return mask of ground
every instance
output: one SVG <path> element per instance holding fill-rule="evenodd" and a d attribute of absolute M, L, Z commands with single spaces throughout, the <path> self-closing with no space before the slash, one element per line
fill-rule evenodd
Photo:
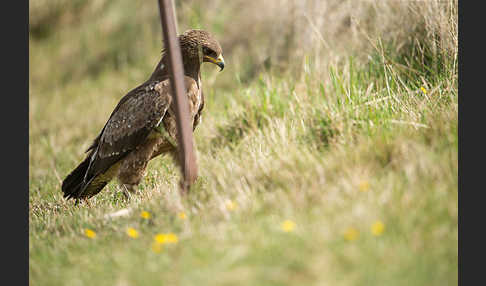
<path fill-rule="evenodd" d="M 457 135 L 457 1 L 421 3 L 384 1 L 373 4 L 363 1 L 351 9 L 345 0 L 321 9 L 299 7 L 294 11 L 325 11 L 327 19 L 344 19 L 323 24 L 311 17 L 290 25 L 277 17 L 286 11 L 274 11 L 278 1 L 269 1 L 264 5 L 237 6 L 247 1 L 235 1 L 225 6 L 225 1 L 186 1 L 177 5 L 180 30 L 199 27 L 213 31 L 222 44 L 226 67 L 221 73 L 211 65 L 203 67 L 203 87 L 206 98 L 205 113 L 195 135 L 200 178 L 187 196 L 181 197 L 178 190 L 179 172 L 168 156 L 151 161 L 139 195 L 127 202 L 113 182 L 89 203 L 76 206 L 62 198 L 61 181 L 83 158 L 83 153 L 103 126 L 119 99 L 149 76 L 160 56 L 161 30 L 156 8 L 133 1 L 64 2 L 64 6 L 39 2 L 30 6 L 29 147 L 29 275 L 31 285 L 220 285 L 456 285 L 458 281 L 457 189 L 458 185 Z M 293 27 L 295 36 L 313 34 L 309 50 L 291 49 L 303 39 L 275 36 L 267 18 L 284 27 Z M 254 24 L 251 40 L 237 31 L 249 23 Z M 126 208 L 125 215 L 110 218 L 105 216 Z M 257 13 L 237 14 L 257 9 L 268 17 L 258 18 Z M 311 34 L 298 32 L 309 27 Z"/>

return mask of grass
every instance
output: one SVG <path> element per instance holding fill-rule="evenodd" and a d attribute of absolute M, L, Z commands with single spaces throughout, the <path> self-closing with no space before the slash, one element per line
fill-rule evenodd
<path fill-rule="evenodd" d="M 85 157 L 83 153 L 102 127 L 120 97 L 147 78 L 160 57 L 160 26 L 156 8 L 138 1 L 61 1 L 30 3 L 29 182 L 29 272 L 31 285 L 454 285 L 458 283 L 457 132 L 457 1 L 428 2 L 362 1 L 351 5 L 351 1 L 280 5 L 278 1 L 242 4 L 246 1 L 177 1 L 180 31 L 190 27 L 206 28 L 216 34 L 222 44 L 227 66 L 221 74 L 211 65 L 203 66 L 203 83 L 206 100 L 203 120 L 195 133 L 200 177 L 189 194 L 181 198 L 177 188 L 179 172 L 168 156 L 152 160 L 139 195 L 128 202 L 123 200 L 115 181 L 87 204 L 76 205 L 61 198 L 60 181 Z M 179 242 L 163 246 L 160 254 L 151 250 L 155 234 L 175 233 Z M 108 220 L 104 215 L 126 208 L 133 210 L 128 215 Z M 373 235 L 372 226 L 378 221 L 385 225 L 382 234 Z M 288 219 L 296 226 L 286 233 L 281 226 Z M 83 234 L 87 227 L 97 233 L 92 240 Z M 137 239 L 126 235 L 129 227 L 138 230 Z M 280 26 L 283 37 L 274 30 L 271 21 Z M 141 218 L 142 210 L 152 214 L 149 220 Z M 251 31 L 252 39 L 242 31 Z"/>

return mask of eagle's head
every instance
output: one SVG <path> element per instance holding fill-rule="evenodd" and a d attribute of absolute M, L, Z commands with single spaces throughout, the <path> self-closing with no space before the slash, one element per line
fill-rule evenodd
<path fill-rule="evenodd" d="M 179 36 L 179 40 L 181 48 L 183 58 L 197 59 L 199 63 L 205 62 L 209 62 L 217 65 L 220 67 L 220 71 L 223 70 L 225 65 L 223 56 L 222 55 L 222 49 L 218 41 L 208 32 L 203 30 L 198 30 L 192 29 L 188 30 Z"/>

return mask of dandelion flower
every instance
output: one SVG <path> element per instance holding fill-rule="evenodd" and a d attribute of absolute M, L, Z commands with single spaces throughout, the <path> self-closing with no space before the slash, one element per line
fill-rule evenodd
<path fill-rule="evenodd" d="M 367 192 L 370 188 L 369 182 L 365 180 L 364 180 L 360 182 L 358 186 L 359 190 L 359 191 L 363 192 Z"/>
<path fill-rule="evenodd" d="M 285 232 L 291 232 L 293 231 L 295 227 L 295 223 L 293 221 L 289 220 L 284 220 L 286 221 L 283 221 L 281 225 L 281 229 Z"/>
<path fill-rule="evenodd" d="M 154 238 L 154 239 L 156 243 L 161 244 L 165 243 L 166 239 L 166 235 L 164 234 L 157 234 Z"/>
<path fill-rule="evenodd" d="M 93 230 L 89 229 L 85 229 L 84 232 L 85 236 L 89 238 L 94 238 L 96 237 L 96 233 Z"/>
<path fill-rule="evenodd" d="M 381 221 L 377 221 L 373 223 L 371 227 L 371 231 L 374 236 L 379 236 L 384 232 L 385 226 Z"/>
<path fill-rule="evenodd" d="M 176 234 L 172 233 L 168 233 L 167 235 L 166 233 L 166 243 L 177 243 L 178 241 L 178 236 Z"/>
<path fill-rule="evenodd" d="M 178 238 L 176 234 L 172 233 L 167 233 L 169 234 L 160 233 L 162 234 L 157 234 L 154 238 L 155 243 L 160 244 L 171 244 L 176 243 L 178 242 Z"/>
<path fill-rule="evenodd" d="M 139 234 L 138 235 L 138 231 L 133 228 L 128 228 L 126 231 L 127 235 L 131 237 L 132 238 L 138 238 Z"/>
<path fill-rule="evenodd" d="M 150 213 L 146 211 L 142 211 L 141 213 L 141 217 L 144 219 L 149 219 L 151 218 L 151 214 Z"/>
<path fill-rule="evenodd" d="M 421 88 L 420 86 L 420 90 L 426 95 L 427 94 L 427 90 L 422 86 Z"/>
<path fill-rule="evenodd" d="M 184 212 L 180 212 L 179 214 L 178 212 L 178 216 L 181 220 L 185 220 L 186 218 L 186 214 Z"/>
<path fill-rule="evenodd" d="M 344 238 L 349 241 L 353 241 L 357 239 L 359 235 L 359 231 L 354 228 L 350 227 L 344 233 Z"/>
<path fill-rule="evenodd" d="M 238 207 L 236 203 L 230 200 L 228 200 L 225 205 L 228 210 L 231 211 L 235 210 Z"/>

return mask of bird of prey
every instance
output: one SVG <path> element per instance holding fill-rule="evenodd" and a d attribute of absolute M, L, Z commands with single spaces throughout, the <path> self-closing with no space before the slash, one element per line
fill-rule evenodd
<path fill-rule="evenodd" d="M 136 187 L 143 177 L 149 160 L 163 153 L 171 154 L 178 164 L 176 119 L 169 80 L 167 53 L 163 52 L 162 57 L 149 79 L 139 86 L 129 92 L 120 100 L 102 130 L 87 150 L 88 156 L 62 181 L 62 189 L 65 198 L 87 199 L 99 193 L 116 176 L 126 196 L 136 192 Z M 209 32 L 202 30 L 189 30 L 178 36 L 183 64 L 185 89 L 189 104 L 189 110 L 194 130 L 201 119 L 201 114 L 204 104 L 204 97 L 202 92 L 200 67 L 203 62 L 208 62 L 218 65 L 221 72 L 224 67 L 224 61 L 220 44 Z"/>

